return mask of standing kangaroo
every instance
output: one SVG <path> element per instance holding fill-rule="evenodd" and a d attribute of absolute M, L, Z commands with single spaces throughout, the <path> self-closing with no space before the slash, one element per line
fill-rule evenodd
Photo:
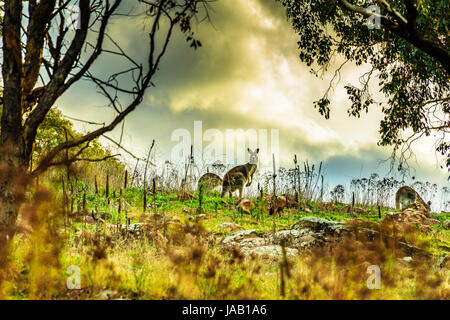
<path fill-rule="evenodd" d="M 396 209 L 402 209 L 402 210 L 406 207 L 416 202 L 420 203 L 426 207 L 429 212 L 430 210 L 431 201 L 425 202 L 415 190 L 408 186 L 404 186 L 400 188 L 399 188 L 397 192 L 396 191 L 395 199 Z"/>
<path fill-rule="evenodd" d="M 239 197 L 242 198 L 242 194 L 244 186 L 250 186 L 253 180 L 253 176 L 257 168 L 259 148 L 252 152 L 248 147 L 248 152 L 250 153 L 250 157 L 249 162 L 243 165 L 236 166 L 228 171 L 225 175 L 223 179 L 222 192 L 221 196 L 224 197 L 227 192 L 228 192 L 231 198 L 233 192 L 239 189 Z"/>

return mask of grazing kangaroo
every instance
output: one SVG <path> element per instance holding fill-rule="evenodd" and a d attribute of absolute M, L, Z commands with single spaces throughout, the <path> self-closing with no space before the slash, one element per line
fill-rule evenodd
<path fill-rule="evenodd" d="M 204 190 L 206 191 L 210 191 L 219 186 L 222 185 L 222 180 L 217 174 L 207 172 L 209 173 L 206 173 L 202 176 L 201 177 L 198 182 L 198 188 L 203 182 L 204 186 Z"/>
<path fill-rule="evenodd" d="M 241 165 L 235 167 L 229 170 L 225 175 L 223 179 L 222 192 L 221 196 L 224 197 L 227 192 L 228 192 L 231 198 L 233 192 L 239 189 L 239 197 L 242 198 L 244 183 L 247 187 L 251 185 L 255 171 L 256 171 L 257 167 L 259 148 L 258 148 L 253 152 L 249 147 L 250 158 L 248 163 Z"/>
<path fill-rule="evenodd" d="M 402 210 L 406 207 L 416 202 L 420 203 L 426 207 L 429 212 L 430 210 L 431 201 L 425 202 L 415 190 L 408 186 L 404 186 L 400 188 L 399 188 L 397 192 L 396 191 L 395 199 L 396 209 L 402 209 Z"/>

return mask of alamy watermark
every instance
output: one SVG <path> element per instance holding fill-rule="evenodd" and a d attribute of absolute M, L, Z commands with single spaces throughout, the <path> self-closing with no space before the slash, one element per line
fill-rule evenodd
<path fill-rule="evenodd" d="M 372 5 L 368 7 L 367 6 L 367 10 L 372 13 L 372 17 L 371 15 L 367 20 L 366 24 L 369 29 L 381 29 L 381 8 L 376 5 Z"/>
<path fill-rule="evenodd" d="M 371 290 L 374 289 L 381 289 L 381 271 L 379 266 L 375 265 L 369 265 L 367 269 L 367 273 L 370 274 L 370 275 L 366 282 L 367 286 L 367 288 Z"/>
<path fill-rule="evenodd" d="M 254 149 L 259 148 L 259 161 L 261 165 L 268 166 L 272 164 L 274 155 L 276 163 L 279 163 L 279 129 L 228 129 L 220 130 L 215 128 L 211 128 L 203 131 L 203 121 L 194 121 L 193 134 L 187 128 L 179 128 L 174 130 L 171 135 L 171 141 L 178 143 L 171 149 L 171 163 L 184 163 L 190 156 L 192 147 L 194 158 L 205 163 L 211 163 L 219 161 L 231 165 L 247 163 L 248 152 L 248 148 Z"/>
<path fill-rule="evenodd" d="M 66 282 L 67 288 L 70 290 L 74 290 L 81 289 L 81 272 L 80 267 L 75 265 L 72 265 L 67 268 L 67 274 L 69 275 Z"/>

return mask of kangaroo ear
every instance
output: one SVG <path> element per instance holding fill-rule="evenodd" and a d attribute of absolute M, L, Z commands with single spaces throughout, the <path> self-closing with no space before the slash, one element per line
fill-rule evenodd
<path fill-rule="evenodd" d="M 259 148 L 257 148 L 256 151 L 256 153 L 259 153 Z"/>
<path fill-rule="evenodd" d="M 252 153 L 252 152 L 250 148 L 248 148 L 248 152 L 251 153 Z"/>

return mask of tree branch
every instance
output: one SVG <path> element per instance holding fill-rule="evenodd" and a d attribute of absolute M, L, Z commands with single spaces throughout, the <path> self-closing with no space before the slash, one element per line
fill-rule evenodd
<path fill-rule="evenodd" d="M 378 1 L 385 7 L 387 11 L 394 15 L 398 23 L 393 22 L 385 16 L 376 14 L 364 8 L 352 4 L 346 0 L 339 0 L 339 3 L 346 9 L 352 12 L 361 14 L 366 17 L 378 16 L 386 29 L 385 31 L 390 31 L 399 37 L 406 40 L 417 48 L 421 50 L 441 63 L 445 70 L 450 76 L 450 52 L 444 47 L 437 42 L 433 40 L 425 38 L 422 32 L 418 31 L 416 26 L 417 10 L 412 0 L 405 0 L 407 5 L 408 15 L 412 20 L 408 21 L 396 10 L 391 7 L 386 1 L 382 0 Z"/>

